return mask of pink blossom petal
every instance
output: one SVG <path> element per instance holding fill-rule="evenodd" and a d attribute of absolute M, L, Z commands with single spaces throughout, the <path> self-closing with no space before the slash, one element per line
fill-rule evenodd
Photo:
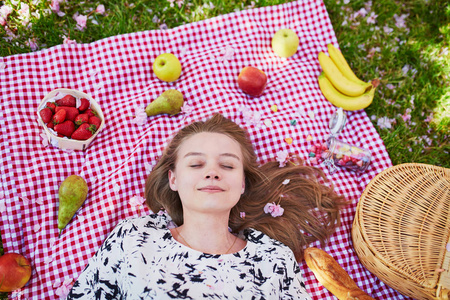
<path fill-rule="evenodd" d="M 0 213 L 2 213 L 6 212 L 6 205 L 5 201 L 0 201 Z"/>
<path fill-rule="evenodd" d="M 450 252 L 450 244 L 449 242 L 446 246 L 446 250 Z"/>
<path fill-rule="evenodd" d="M 55 281 L 52 287 L 55 288 L 59 287 L 60 285 L 61 287 L 61 282 L 59 281 Z"/>
<path fill-rule="evenodd" d="M 72 279 L 65 279 L 61 286 L 56 289 L 55 294 L 58 296 L 66 298 L 69 293 L 72 286 Z"/>
<path fill-rule="evenodd" d="M 286 150 L 282 150 L 277 152 L 277 157 L 276 159 L 279 163 L 281 168 L 285 166 L 287 161 L 289 158 L 289 154 Z"/>
<path fill-rule="evenodd" d="M 33 228 L 33 230 L 35 233 L 39 231 L 41 227 L 39 224 L 36 224 Z"/>
<path fill-rule="evenodd" d="M 67 37 L 64 37 L 63 44 L 73 45 L 77 44 L 76 40 L 72 40 Z"/>
<path fill-rule="evenodd" d="M 144 166 L 146 171 L 146 174 L 150 174 L 150 173 L 152 170 L 152 165 L 150 163 L 146 162 L 144 162 Z"/>
<path fill-rule="evenodd" d="M 113 187 L 113 191 L 116 193 L 118 193 L 119 192 L 121 188 L 119 184 L 115 184 Z"/>
<path fill-rule="evenodd" d="M 310 157 L 310 161 L 313 165 L 317 165 L 318 163 L 318 161 L 316 157 L 312 157 L 311 159 Z"/>
<path fill-rule="evenodd" d="M 280 205 L 276 205 L 273 201 L 272 203 L 267 203 L 264 208 L 264 212 L 267 214 L 269 214 L 269 213 L 274 217 L 282 216 L 284 212 L 284 210 Z"/>
<path fill-rule="evenodd" d="M 246 213 L 244 212 L 240 212 L 240 218 L 245 219 Z"/>
<path fill-rule="evenodd" d="M 47 257 L 44 261 L 45 264 L 49 264 L 54 260 L 53 257 L 49 256 L 50 257 Z M 54 287 L 56 287 L 55 285 Z"/>
<path fill-rule="evenodd" d="M 406 28 L 405 19 L 410 15 L 408 14 L 404 14 L 400 16 L 399 16 L 396 14 L 394 14 L 394 18 L 396 23 L 394 24 L 399 28 Z"/>
<path fill-rule="evenodd" d="M 31 51 L 34 51 L 38 50 L 38 46 L 36 42 L 36 39 L 34 38 L 32 39 L 28 39 L 28 41 L 26 41 L 26 45 L 28 45 L 30 47 Z"/>
<path fill-rule="evenodd" d="M 6 64 L 4 62 L 0 62 L 0 70 L 2 70 L 6 68 Z"/>
<path fill-rule="evenodd" d="M 144 108 L 140 107 L 137 107 L 135 113 L 135 117 L 131 122 L 131 123 L 142 126 L 143 125 L 147 122 L 147 113 L 146 113 Z"/>
<path fill-rule="evenodd" d="M 36 199 L 36 203 L 40 205 L 44 204 L 43 203 L 43 201 L 42 197 L 40 197 Z"/>
<path fill-rule="evenodd" d="M 186 103 L 185 102 L 181 108 L 181 112 L 185 114 L 190 114 L 194 109 L 194 108 Z"/>
<path fill-rule="evenodd" d="M 104 84 L 103 82 L 98 82 L 100 83 L 94 83 L 93 87 L 94 87 L 95 90 L 99 90 L 103 88 Z"/>
<path fill-rule="evenodd" d="M 373 12 L 372 11 L 370 15 L 367 19 L 367 23 L 370 24 L 375 24 L 376 22 L 376 18 L 379 16 L 377 15 Z"/>
<path fill-rule="evenodd" d="M 96 13 L 103 15 L 105 12 L 105 8 L 103 4 L 99 4 L 96 9 Z"/>
<path fill-rule="evenodd" d="M 49 140 L 46 134 L 45 133 L 41 133 L 40 136 L 42 139 L 42 144 L 45 148 L 46 147 L 49 145 Z"/>
<path fill-rule="evenodd" d="M 29 205 L 30 201 L 27 197 L 20 197 L 24 203 L 24 205 Z"/>
<path fill-rule="evenodd" d="M 282 184 L 285 185 L 289 184 L 290 180 L 291 179 L 287 179 L 285 180 L 284 180 Z"/>
<path fill-rule="evenodd" d="M 130 198 L 129 203 L 132 207 L 136 207 L 140 206 L 145 202 L 145 198 L 144 198 L 140 196 L 132 196 L 134 197 Z"/>
<path fill-rule="evenodd" d="M 219 52 L 218 56 L 218 60 L 222 62 L 231 60 L 233 57 L 235 52 L 234 48 L 228 45 L 226 47 Z"/>
<path fill-rule="evenodd" d="M 77 24 L 76 27 L 77 30 L 82 31 L 86 28 L 87 16 L 83 15 L 79 15 L 75 17 L 75 20 Z"/>
<path fill-rule="evenodd" d="M 13 8 L 9 5 L 5 4 L 0 7 L 0 16 L 2 16 L 6 18 L 13 12 Z"/>
<path fill-rule="evenodd" d="M 385 129 L 384 128 L 388 129 L 392 128 L 392 124 L 394 121 L 394 119 L 391 119 L 387 117 L 383 117 L 378 119 L 377 124 L 381 129 Z"/>

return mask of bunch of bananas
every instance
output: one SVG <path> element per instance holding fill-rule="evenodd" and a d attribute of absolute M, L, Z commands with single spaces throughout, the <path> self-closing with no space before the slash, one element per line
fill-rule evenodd
<path fill-rule="evenodd" d="M 318 78 L 319 86 L 325 98 L 337 107 L 341 107 L 345 110 L 353 111 L 363 109 L 369 106 L 372 102 L 375 93 L 376 85 L 375 81 L 368 83 L 361 80 L 357 77 L 351 69 L 341 51 L 331 44 L 327 45 L 329 56 L 327 56 L 324 52 L 320 52 L 318 58 L 323 71 Z"/>

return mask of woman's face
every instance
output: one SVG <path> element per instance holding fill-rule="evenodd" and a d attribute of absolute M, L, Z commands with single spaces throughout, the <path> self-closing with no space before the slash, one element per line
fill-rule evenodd
<path fill-rule="evenodd" d="M 238 202 L 241 195 L 245 189 L 245 182 L 243 164 L 243 156 L 239 143 L 224 134 L 203 132 L 194 135 L 185 140 L 179 147 L 177 159 L 174 170 L 170 170 L 168 175 L 171 189 L 178 192 L 183 206 L 183 210 L 185 214 L 192 212 L 213 214 L 218 213 L 228 213 L 234 205 Z"/>

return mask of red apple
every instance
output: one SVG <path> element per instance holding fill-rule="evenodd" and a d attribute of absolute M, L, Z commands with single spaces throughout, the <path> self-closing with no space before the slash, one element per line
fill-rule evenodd
<path fill-rule="evenodd" d="M 15 253 L 7 253 L 0 257 L 0 292 L 11 292 L 21 288 L 28 282 L 31 276 L 31 265 L 29 261 L 23 256 L 19 254 Z"/>
<path fill-rule="evenodd" d="M 243 92 L 251 96 L 256 96 L 254 97 L 260 96 L 263 92 L 266 86 L 267 82 L 267 77 L 265 73 L 257 68 L 249 66 L 242 68 L 237 80 L 239 86 Z"/>

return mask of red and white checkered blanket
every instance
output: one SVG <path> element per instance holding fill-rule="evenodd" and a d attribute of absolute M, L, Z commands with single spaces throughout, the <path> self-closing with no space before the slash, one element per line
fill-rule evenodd
<path fill-rule="evenodd" d="M 21 293 L 29 299 L 59 299 L 56 292 L 63 283 L 75 280 L 107 235 L 119 220 L 148 213 L 147 209 L 133 207 L 128 201 L 134 196 L 143 196 L 145 178 L 155 163 L 169 137 L 176 131 L 187 124 L 219 112 L 239 123 L 249 130 L 261 162 L 275 159 L 278 151 L 287 150 L 307 159 L 309 150 L 316 142 L 324 142 L 329 133 L 328 122 L 335 109 L 323 96 L 316 80 L 321 71 L 316 55 L 325 50 L 328 43 L 338 44 L 324 4 L 319 0 L 302 0 L 282 5 L 248 10 L 229 14 L 163 31 L 155 30 L 115 36 L 89 44 L 61 45 L 39 52 L 0 58 L 1 185 L 0 214 L 1 233 L 5 251 L 22 253 L 32 261 L 33 277 Z M 392 165 L 383 143 L 364 111 L 348 113 L 348 123 L 338 139 L 371 150 L 372 160 L 369 169 L 361 175 L 342 169 L 332 175 L 322 166 L 327 176 L 335 185 L 338 192 L 353 200 L 353 204 L 343 212 L 343 222 L 325 250 L 333 256 L 363 290 L 378 299 L 406 299 L 402 295 L 387 286 L 363 267 L 353 249 L 350 232 L 357 201 L 368 182 L 378 173 Z M 63 151 L 43 144 L 42 130 L 37 121 L 37 107 L 46 94 L 57 88 L 76 89 L 92 95 L 102 108 L 106 122 L 105 128 L 85 151 Z M 57 217 L 58 205 L 58 187 L 65 178 L 73 174 L 81 175 L 88 182 L 89 194 L 85 203 L 58 239 Z M 148 118 L 144 126 L 132 123 L 137 108 L 142 109 L 168 88 L 176 88 L 184 94 L 186 103 L 192 110 L 175 116 L 163 115 Z M 264 94 L 258 98 L 247 97 L 237 86 L 237 77 L 244 66 L 256 66 L 268 75 L 268 84 Z M 169 51 L 179 57 L 183 68 L 182 75 L 175 84 L 169 84 L 158 80 L 152 70 L 152 64 L 157 55 Z M 301 39 L 298 52 L 288 60 L 277 57 L 271 49 L 271 38 L 279 28 L 292 28 Z M 305 263 L 300 263 L 307 288 L 313 299 L 335 299 L 317 280 Z M 292 138 L 292 144 L 286 143 L 285 138 Z M 277 104 L 276 113 L 270 108 Z M 298 120 L 293 126 L 290 120 Z"/>

